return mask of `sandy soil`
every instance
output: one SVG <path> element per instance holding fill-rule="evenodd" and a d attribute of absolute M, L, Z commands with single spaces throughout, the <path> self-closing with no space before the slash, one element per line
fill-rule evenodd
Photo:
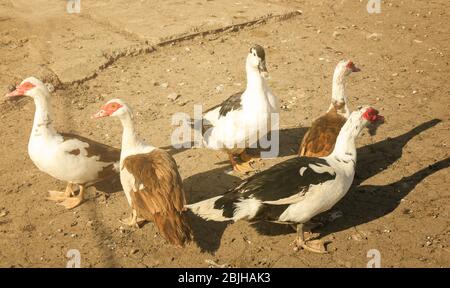
<path fill-rule="evenodd" d="M 388 122 L 372 137 L 366 133 L 358 140 L 358 168 L 354 187 L 342 201 L 322 216 L 329 223 L 313 232 L 329 242 L 329 255 L 318 255 L 303 251 L 294 251 L 289 245 L 296 235 L 289 227 L 241 222 L 230 225 L 208 224 L 192 219 L 197 241 L 182 249 L 175 249 L 159 236 L 151 222 L 138 230 L 120 226 L 118 219 L 127 215 L 129 209 L 118 182 L 99 184 L 97 193 L 91 190 L 88 201 L 71 212 L 45 200 L 48 189 L 63 189 L 65 184 L 39 171 L 27 156 L 27 144 L 35 107 L 29 99 L 1 103 L 0 142 L 0 267 L 66 267 L 68 249 L 79 249 L 82 267 L 208 267 L 206 260 L 234 267 L 366 267 L 368 250 L 379 249 L 382 267 L 450 267 L 450 169 L 450 113 L 450 45 L 450 5 L 447 0 L 425 1 L 382 1 L 382 14 L 368 14 L 365 1 L 288 1 L 240 1 L 242 8 L 223 4 L 229 1 L 197 1 L 200 8 L 184 2 L 119 1 L 115 4 L 105 1 L 82 1 L 81 15 L 67 15 L 58 2 L 0 1 L 0 86 L 6 92 L 28 75 L 39 76 L 56 87 L 52 100 L 55 123 L 60 131 L 73 132 L 119 147 L 121 128 L 118 121 L 94 121 L 89 118 L 107 99 L 122 98 L 134 107 L 139 133 L 151 144 L 168 149 L 177 161 L 190 202 L 221 194 L 240 180 L 244 176 L 224 174 L 229 167 L 224 154 L 202 149 L 175 150 L 170 147 L 172 113 L 183 112 L 193 115 L 193 104 L 203 104 L 207 109 L 245 86 L 244 59 L 252 43 L 262 44 L 266 49 L 271 88 L 281 100 L 280 157 L 263 161 L 262 169 L 294 156 L 299 141 L 313 119 L 327 109 L 331 94 L 331 77 L 335 65 L 341 58 L 350 58 L 361 67 L 362 72 L 352 75 L 347 84 L 351 107 L 369 104 L 379 109 Z M 172 93 L 180 93 L 179 99 L 173 102 L 166 97 Z M 173 7 L 180 7 L 184 14 L 176 13 Z M 332 214 L 343 216 L 330 222 Z"/>

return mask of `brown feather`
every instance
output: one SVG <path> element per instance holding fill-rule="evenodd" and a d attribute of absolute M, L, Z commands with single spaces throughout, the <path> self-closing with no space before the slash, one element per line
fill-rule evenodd
<path fill-rule="evenodd" d="M 181 246 L 191 239 L 191 229 L 185 214 L 186 199 L 182 184 L 182 180 L 179 174 L 175 160 L 167 152 L 157 149 L 149 153 L 130 156 L 125 159 L 123 163 L 124 168 L 135 177 L 137 188 L 142 183 L 145 188 L 135 192 L 131 192 L 132 204 L 139 216 L 154 222 L 162 236 L 167 239 L 170 243 Z"/>
<path fill-rule="evenodd" d="M 88 138 L 71 133 L 61 133 L 64 142 L 72 139 L 76 139 L 89 145 L 86 149 L 88 158 L 96 156 L 100 159 L 97 161 L 109 163 L 109 162 L 113 163 L 104 167 L 102 170 L 98 171 L 98 175 L 97 177 L 99 181 L 117 175 L 118 171 L 114 169 L 114 163 L 120 161 L 120 156 L 121 150 L 114 147 L 103 144 L 95 141 Z M 78 148 L 68 152 L 69 154 L 77 156 L 82 152 Z"/>
<path fill-rule="evenodd" d="M 318 118 L 313 122 L 311 127 L 304 136 L 298 152 L 299 156 L 320 157 L 324 157 L 330 155 L 334 149 L 337 137 L 342 127 L 346 123 L 346 118 L 337 113 L 337 108 L 335 104 L 333 109 L 332 109 L 324 115 Z"/>

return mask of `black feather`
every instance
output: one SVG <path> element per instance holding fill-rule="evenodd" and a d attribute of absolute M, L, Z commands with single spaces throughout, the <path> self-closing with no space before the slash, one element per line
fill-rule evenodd
<path fill-rule="evenodd" d="M 228 218 L 233 217 L 235 204 L 241 200 L 251 198 L 257 199 L 263 201 L 275 201 L 293 196 L 302 191 L 307 192 L 310 186 L 320 184 L 335 179 L 336 175 L 327 172 L 321 173 L 317 173 L 308 166 L 312 164 L 331 167 L 324 159 L 311 157 L 296 157 L 280 163 L 270 168 L 243 181 L 235 188 L 231 190 L 215 201 L 214 208 L 223 210 L 223 216 Z M 271 218 L 281 214 L 285 210 L 276 209 L 270 206 L 285 206 L 283 205 L 274 205 L 264 204 L 258 214 L 256 218 L 261 218 L 265 214 Z M 301 176 L 299 169 L 306 168 Z M 265 211 L 269 213 L 262 213 Z"/>
<path fill-rule="evenodd" d="M 257 56 L 263 61 L 265 61 L 265 51 L 262 46 L 256 44 L 256 45 L 252 47 L 256 52 Z"/>
<path fill-rule="evenodd" d="M 220 107 L 219 113 L 219 117 L 225 116 L 231 111 L 236 110 L 240 110 L 242 109 L 241 98 L 243 91 L 231 95 L 228 99 L 227 99 L 220 104 L 213 107 L 207 110 L 205 113 L 209 112 Z"/>

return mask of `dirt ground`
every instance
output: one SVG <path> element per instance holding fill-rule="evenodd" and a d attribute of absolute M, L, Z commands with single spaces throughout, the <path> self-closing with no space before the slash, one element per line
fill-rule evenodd
<path fill-rule="evenodd" d="M 172 115 L 177 112 L 193 113 L 193 104 L 203 104 L 205 110 L 245 87 L 244 61 L 248 50 L 255 42 L 265 47 L 270 75 L 269 85 L 281 101 L 280 154 L 278 158 L 264 160 L 260 168 L 265 169 L 278 162 L 295 156 L 299 141 L 313 119 L 327 109 L 330 101 L 332 73 L 336 63 L 344 57 L 353 60 L 363 71 L 352 75 L 346 85 L 351 108 L 367 104 L 378 108 L 387 120 L 374 137 L 365 132 L 358 140 L 358 160 L 355 184 L 344 199 L 322 217 L 327 223 L 313 232 L 329 242 L 330 254 L 318 255 L 305 251 L 294 251 L 290 245 L 296 235 L 289 227 L 239 222 L 229 225 L 206 223 L 192 219 L 197 241 L 182 249 L 174 248 L 159 236 L 151 222 L 140 229 L 122 227 L 118 220 L 128 215 L 129 209 L 119 182 L 103 183 L 89 193 L 89 201 L 69 212 L 45 199 L 49 189 L 63 189 L 65 184 L 39 171 L 28 158 L 27 145 L 35 107 L 30 99 L 0 103 L 0 267 L 66 267 L 66 254 L 71 248 L 81 251 L 81 267 L 208 267 L 213 262 L 230 267 L 367 267 L 369 249 L 380 250 L 382 267 L 450 267 L 450 149 L 450 19 L 450 4 L 448 0 L 424 1 L 382 1 L 380 14 L 368 14 L 365 1 L 303 0 L 242 1 L 232 4 L 225 0 L 207 1 L 95 1 L 81 0 L 81 14 L 67 14 L 64 1 L 16 1 L 0 0 L 0 87 L 5 93 L 24 78 L 33 75 L 53 84 L 52 105 L 56 126 L 59 131 L 74 132 L 120 148 L 121 126 L 114 120 L 95 121 L 90 118 L 107 99 L 122 98 L 134 108 L 139 134 L 153 145 L 166 148 L 176 158 L 190 203 L 223 193 L 245 176 L 224 174 L 229 167 L 226 155 L 205 149 L 172 149 L 170 145 Z M 175 92 L 181 95 L 174 103 L 166 97 Z"/>

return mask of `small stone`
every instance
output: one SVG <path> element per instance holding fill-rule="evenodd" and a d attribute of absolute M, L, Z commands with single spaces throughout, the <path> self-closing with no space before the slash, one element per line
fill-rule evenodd
<path fill-rule="evenodd" d="M 412 93 L 413 94 L 417 94 L 419 92 L 417 90 L 413 90 Z"/>
<path fill-rule="evenodd" d="M 178 102 L 179 107 L 180 106 L 184 106 L 190 101 L 180 101 L 182 102 Z"/>
<path fill-rule="evenodd" d="M 170 100 L 173 101 L 174 101 L 178 99 L 181 95 L 175 92 L 171 93 L 166 97 Z"/>
<path fill-rule="evenodd" d="M 55 91 L 55 87 L 52 85 L 54 84 L 48 83 L 43 84 L 46 86 L 50 93 L 54 92 Z"/>
<path fill-rule="evenodd" d="M 379 41 L 381 39 L 382 35 L 381 33 L 373 33 L 368 35 L 367 34 L 366 39 L 370 40 Z"/>
<path fill-rule="evenodd" d="M 359 234 L 355 234 L 351 235 L 351 238 L 356 241 L 362 241 L 363 239 L 363 237 Z"/>
<path fill-rule="evenodd" d="M 410 209 L 406 208 L 402 210 L 402 213 L 405 214 L 411 214 L 413 211 Z"/>
<path fill-rule="evenodd" d="M 393 73 L 392 76 L 395 77 L 399 75 L 398 73 Z"/>
<path fill-rule="evenodd" d="M 225 85 L 222 84 L 218 85 L 215 89 L 218 93 L 222 92 L 224 90 L 224 86 Z"/>
<path fill-rule="evenodd" d="M 169 84 L 167 83 L 161 83 L 160 86 L 161 87 L 165 89 L 169 87 Z"/>
<path fill-rule="evenodd" d="M 343 34 L 337 31 L 334 31 L 333 33 L 333 37 L 336 38 L 342 35 Z"/>
<path fill-rule="evenodd" d="M 139 249 L 135 248 L 133 248 L 132 250 L 131 248 L 130 254 L 133 255 L 139 252 Z"/>

